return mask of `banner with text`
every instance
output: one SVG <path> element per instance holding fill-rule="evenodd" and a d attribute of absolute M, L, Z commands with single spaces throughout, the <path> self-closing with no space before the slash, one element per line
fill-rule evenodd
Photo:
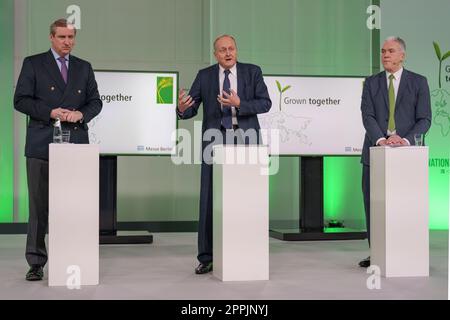
<path fill-rule="evenodd" d="M 365 131 L 362 124 L 360 108 L 364 77 L 319 77 L 266 75 L 264 79 L 272 101 L 272 108 L 268 113 L 258 115 L 260 123 L 262 129 L 279 129 L 279 155 L 360 155 L 362 148 Z M 262 134 L 264 143 L 271 145 L 270 134 L 265 135 L 263 130 Z M 270 154 L 275 154 L 273 149 Z"/>
<path fill-rule="evenodd" d="M 175 150 L 175 143 L 171 138 L 172 133 L 176 130 L 177 123 L 176 106 L 178 73 L 172 73 L 152 72 L 94 71 L 103 105 L 101 113 L 89 123 L 89 135 L 90 143 L 100 144 L 100 154 L 137 155 L 145 154 L 152 155 L 171 155 Z"/>

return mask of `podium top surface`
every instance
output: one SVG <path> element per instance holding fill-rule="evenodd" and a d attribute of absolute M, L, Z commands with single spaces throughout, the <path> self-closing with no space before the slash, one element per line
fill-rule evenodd
<path fill-rule="evenodd" d="M 243 164 L 262 165 L 267 166 L 269 163 L 268 150 L 268 146 L 264 145 L 223 145 L 222 144 L 213 146 L 213 164 L 230 165 L 245 165 Z"/>
<path fill-rule="evenodd" d="M 49 146 L 50 149 L 59 150 L 63 150 L 67 149 L 70 150 L 77 149 L 81 150 L 86 149 L 95 151 L 95 150 L 99 151 L 99 145 L 97 144 L 84 144 L 66 143 L 50 143 Z"/>
<path fill-rule="evenodd" d="M 370 165 L 378 161 L 386 161 L 389 159 L 398 159 L 395 161 L 401 161 L 401 163 L 397 163 L 397 165 L 405 166 L 404 162 L 409 163 L 416 163 L 418 160 L 421 164 L 426 163 L 429 155 L 429 146 L 411 146 L 397 147 L 382 146 L 378 147 L 370 147 Z"/>
<path fill-rule="evenodd" d="M 422 150 L 430 148 L 427 146 L 374 146 L 369 148 L 371 149 L 369 150 L 392 149 L 402 149 L 413 150 L 415 149 Z"/>
<path fill-rule="evenodd" d="M 426 153 L 428 154 L 429 147 L 427 146 L 399 146 L 395 147 L 389 146 L 377 146 L 373 147 L 370 147 L 369 151 L 371 155 L 372 153 L 383 154 L 404 154 L 408 153 L 419 154 Z"/>

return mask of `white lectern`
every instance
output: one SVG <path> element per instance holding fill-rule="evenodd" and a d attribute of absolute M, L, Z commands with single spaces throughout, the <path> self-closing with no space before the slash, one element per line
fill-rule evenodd
<path fill-rule="evenodd" d="M 94 285 L 99 284 L 99 145 L 79 144 L 50 144 L 49 157 L 49 286 L 66 286 L 74 288 L 80 285 Z"/>
<path fill-rule="evenodd" d="M 371 264 L 380 267 L 382 275 L 386 277 L 408 277 L 429 276 L 429 241 L 428 218 L 429 207 L 428 192 L 428 147 L 407 146 L 409 147 L 370 147 L 370 204 Z"/>
<path fill-rule="evenodd" d="M 269 232 L 268 219 L 269 206 L 268 195 L 269 191 L 268 160 L 268 150 L 266 146 L 232 145 L 218 145 L 213 147 L 214 156 L 213 177 L 213 275 L 223 281 L 269 280 Z"/>

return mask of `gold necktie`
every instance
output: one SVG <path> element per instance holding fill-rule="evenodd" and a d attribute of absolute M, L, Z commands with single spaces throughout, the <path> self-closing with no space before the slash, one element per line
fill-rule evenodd
<path fill-rule="evenodd" d="M 394 117 L 395 109 L 395 93 L 394 89 L 393 80 L 395 78 L 393 74 L 390 74 L 389 77 L 389 113 L 388 130 L 392 133 L 395 129 L 395 121 Z"/>

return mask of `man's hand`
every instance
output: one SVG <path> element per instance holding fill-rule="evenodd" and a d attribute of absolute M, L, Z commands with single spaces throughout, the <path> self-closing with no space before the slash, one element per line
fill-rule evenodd
<path fill-rule="evenodd" d="M 395 134 L 395 135 L 390 136 L 387 140 L 387 144 L 390 145 L 408 145 L 407 142 L 398 135 Z"/>
<path fill-rule="evenodd" d="M 378 143 L 379 146 L 384 146 L 388 144 L 386 139 L 381 139 Z"/>
<path fill-rule="evenodd" d="M 52 119 L 56 119 L 59 118 L 61 122 L 62 121 L 66 121 L 67 116 L 70 112 L 69 110 L 62 108 L 59 107 L 52 110 L 50 116 Z"/>
<path fill-rule="evenodd" d="M 217 100 L 224 106 L 235 106 L 233 107 L 239 108 L 240 106 L 240 99 L 236 92 L 232 89 L 230 94 L 224 91 L 222 92 L 223 96 L 219 95 L 218 96 Z"/>
<path fill-rule="evenodd" d="M 178 109 L 180 113 L 182 113 L 187 109 L 193 105 L 195 101 L 194 101 L 190 95 L 186 95 L 186 92 L 182 89 L 180 89 L 178 99 Z"/>
<path fill-rule="evenodd" d="M 65 121 L 73 123 L 75 123 L 83 119 L 83 115 L 80 111 L 76 110 L 77 111 L 73 110 L 75 111 L 69 111 L 67 114 L 66 119 Z"/>

